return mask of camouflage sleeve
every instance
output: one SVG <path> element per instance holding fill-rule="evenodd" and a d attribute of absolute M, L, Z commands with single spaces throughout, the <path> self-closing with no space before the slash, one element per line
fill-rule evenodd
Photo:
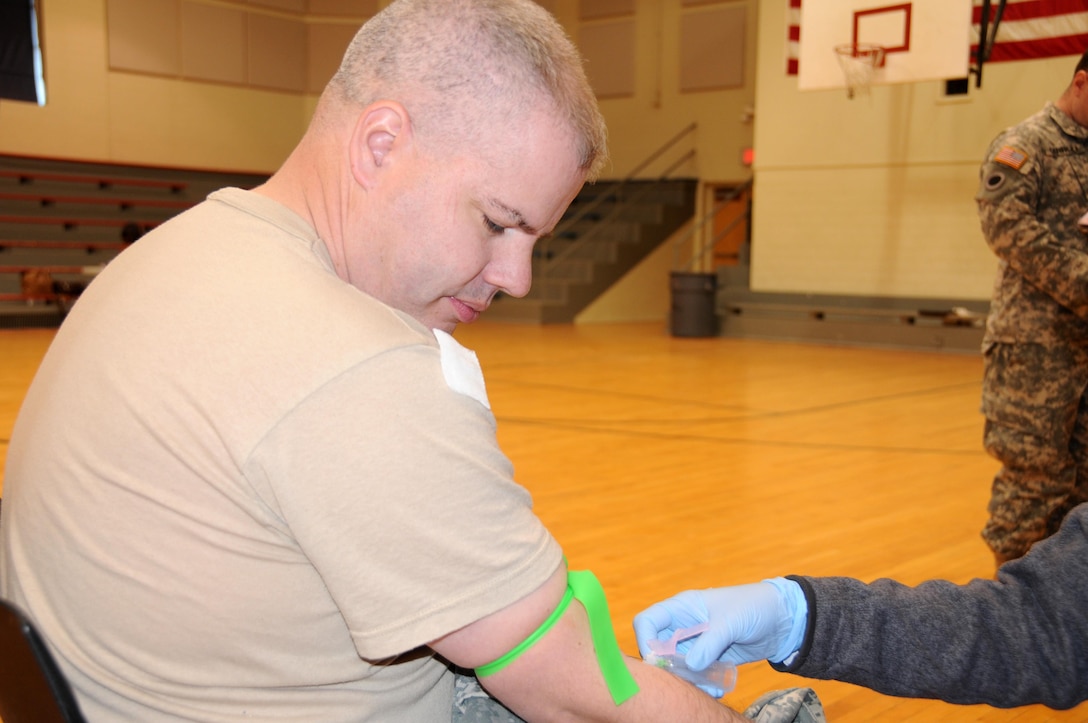
<path fill-rule="evenodd" d="M 995 144 L 980 172 L 980 186 L 976 198 L 983 235 L 993 252 L 1026 280 L 1081 317 L 1088 318 L 1088 253 L 1076 225 L 1086 206 L 1083 192 L 1079 187 L 1067 189 L 1060 179 L 1043 179 L 1049 170 L 1036 159 L 1010 145 Z"/>

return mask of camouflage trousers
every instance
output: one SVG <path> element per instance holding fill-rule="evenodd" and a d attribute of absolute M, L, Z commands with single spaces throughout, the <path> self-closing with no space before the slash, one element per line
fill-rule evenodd
<path fill-rule="evenodd" d="M 985 415 L 984 445 L 987 452 L 1003 465 L 994 478 L 989 506 L 989 517 L 981 535 L 996 554 L 1009 560 L 1021 556 L 1036 542 L 1054 533 L 1067 513 L 1075 506 L 1088 500 L 1088 345 L 1066 348 L 1027 344 L 994 344 L 986 348 L 981 412 Z"/>
<path fill-rule="evenodd" d="M 481 686 L 472 671 L 456 669 L 454 699 L 452 717 L 453 723 L 524 723 L 523 720 L 489 695 Z"/>
<path fill-rule="evenodd" d="M 758 699 L 744 712 L 744 716 L 758 723 L 827 723 L 822 704 L 814 690 L 807 688 L 793 688 L 769 692 Z M 455 694 L 452 719 L 453 723 L 524 723 L 524 721 L 506 708 L 485 691 L 470 671 L 458 671 L 455 680 Z"/>

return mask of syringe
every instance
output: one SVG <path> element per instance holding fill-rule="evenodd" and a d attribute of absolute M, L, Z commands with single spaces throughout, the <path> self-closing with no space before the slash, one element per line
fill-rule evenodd
<path fill-rule="evenodd" d="M 703 671 L 696 671 L 689 668 L 686 663 L 686 655 L 676 652 L 677 643 L 699 635 L 708 628 L 708 624 L 704 623 L 693 627 L 678 630 L 667 640 L 653 640 L 649 642 L 650 654 L 645 658 L 645 662 L 666 670 L 684 680 L 696 685 L 719 698 L 733 689 L 736 683 L 737 671 L 733 663 L 726 661 L 714 661 Z"/>

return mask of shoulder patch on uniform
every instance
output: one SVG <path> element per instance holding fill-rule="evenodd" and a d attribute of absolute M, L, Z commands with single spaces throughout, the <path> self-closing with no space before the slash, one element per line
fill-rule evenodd
<path fill-rule="evenodd" d="M 476 354 L 459 343 L 450 334 L 434 328 L 433 332 L 438 342 L 441 354 L 441 364 L 444 377 L 449 387 L 454 391 L 475 399 L 488 409 L 490 408 L 483 376 Z"/>
<path fill-rule="evenodd" d="M 991 192 L 996 191 L 1002 187 L 1006 181 L 1005 171 L 996 170 L 985 178 L 984 185 L 986 190 Z"/>
<path fill-rule="evenodd" d="M 1028 159 L 1028 154 L 1012 146 L 1004 145 L 997 153 L 993 159 L 995 163 L 1003 164 L 1017 170 L 1021 168 Z"/>

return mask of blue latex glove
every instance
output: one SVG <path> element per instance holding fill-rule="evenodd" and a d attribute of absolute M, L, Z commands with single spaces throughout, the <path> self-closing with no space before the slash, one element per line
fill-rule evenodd
<path fill-rule="evenodd" d="M 685 653 L 687 666 L 700 672 L 716 659 L 740 664 L 767 659 L 773 662 L 781 662 L 797 651 L 803 642 L 807 623 L 807 603 L 800 587 L 796 582 L 780 577 L 753 584 L 696 591 L 687 591 L 652 606 L 634 617 L 634 629 L 641 654 L 645 657 L 651 652 L 648 644 L 651 639 L 669 639 L 675 631 L 709 621 L 709 628 L 696 638 L 678 646 L 678 651 Z"/>

